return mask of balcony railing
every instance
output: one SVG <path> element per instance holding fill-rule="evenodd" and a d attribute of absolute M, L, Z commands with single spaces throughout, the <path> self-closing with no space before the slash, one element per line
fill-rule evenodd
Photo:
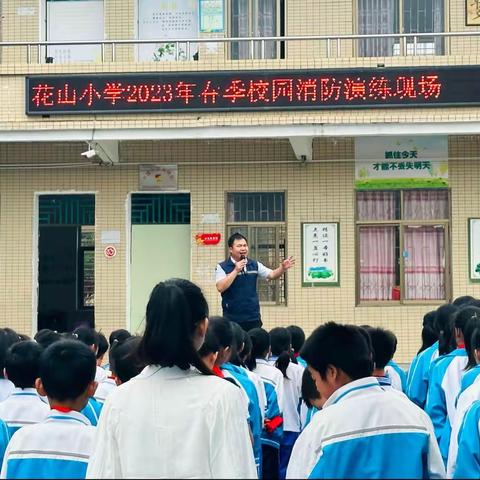
<path fill-rule="evenodd" d="M 1 63 L 25 62 L 29 64 L 34 63 L 71 63 L 79 60 L 57 59 L 50 52 L 55 48 L 74 49 L 80 47 L 94 49 L 96 58 L 89 61 L 112 62 L 123 61 L 124 52 L 119 56 L 118 49 L 131 47 L 131 55 L 138 61 L 138 50 L 142 46 L 153 46 L 151 61 L 160 61 L 203 60 L 208 57 L 229 60 L 255 60 L 298 59 L 298 51 L 307 58 L 354 58 L 377 57 L 416 57 L 426 55 L 476 55 L 480 47 L 480 31 L 469 32 L 413 33 L 398 34 L 340 35 L 269 37 L 217 37 L 213 38 L 140 40 L 136 39 L 123 40 L 73 41 L 0 42 Z M 8 55 L 13 48 L 15 55 Z M 199 53 L 201 45 L 205 51 Z M 211 44 L 216 46 L 212 51 Z"/>

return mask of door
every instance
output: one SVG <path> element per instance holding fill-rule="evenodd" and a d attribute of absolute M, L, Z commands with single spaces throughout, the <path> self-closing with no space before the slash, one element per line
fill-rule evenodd
<path fill-rule="evenodd" d="M 132 218 L 131 235 L 130 317 L 130 329 L 132 333 L 141 333 L 144 328 L 146 306 L 153 287 L 159 282 L 173 277 L 190 279 L 191 234 L 190 219 L 190 194 L 183 194 L 133 194 L 131 205 Z"/>
<path fill-rule="evenodd" d="M 94 326 L 94 195 L 43 195 L 39 197 L 38 286 L 38 308 L 37 313 L 38 329 L 48 328 L 62 332 L 71 331 L 80 325 Z"/>

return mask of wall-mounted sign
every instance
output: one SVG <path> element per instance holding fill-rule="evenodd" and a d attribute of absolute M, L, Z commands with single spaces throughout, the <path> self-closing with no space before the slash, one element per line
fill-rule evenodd
<path fill-rule="evenodd" d="M 264 71 L 190 72 L 162 73 L 26 76 L 26 111 L 28 115 L 43 114 L 156 112 L 243 110 L 288 110 L 367 107 L 386 107 L 480 105 L 480 96 L 477 81 L 480 75 L 480 65 L 475 66 L 343 69 Z"/>
<path fill-rule="evenodd" d="M 302 223 L 302 286 L 308 287 L 315 286 L 339 286 L 339 224 L 335 222 L 333 223 Z"/>
<path fill-rule="evenodd" d="M 116 247 L 112 245 L 108 245 L 110 246 L 105 247 L 104 252 L 104 256 L 108 259 L 115 257 L 117 253 Z"/>
<path fill-rule="evenodd" d="M 470 281 L 475 282 L 480 282 L 480 218 L 469 218 L 468 222 L 469 240 L 469 277 Z"/>
<path fill-rule="evenodd" d="M 205 33 L 219 33 L 224 31 L 224 0 L 199 0 L 199 10 L 200 32 Z"/>
<path fill-rule="evenodd" d="M 139 190 L 177 190 L 178 174 L 177 165 L 139 165 Z"/>
<path fill-rule="evenodd" d="M 202 233 L 200 234 L 196 234 L 195 236 L 195 240 L 198 245 L 217 245 L 220 241 L 221 237 L 221 233 Z"/>
<path fill-rule="evenodd" d="M 436 188 L 448 186 L 448 136 L 419 136 L 413 137 L 391 136 L 383 137 L 355 137 L 355 185 L 356 189 L 403 188 Z"/>

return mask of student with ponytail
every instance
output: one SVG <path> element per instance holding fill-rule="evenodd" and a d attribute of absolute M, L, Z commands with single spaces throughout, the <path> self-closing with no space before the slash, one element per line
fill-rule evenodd
<path fill-rule="evenodd" d="M 198 352 L 203 342 L 208 324 L 208 305 L 200 288 L 188 280 L 172 279 L 155 285 L 146 308 L 146 327 L 138 349 L 139 357 L 147 365 L 141 374 L 121 385 L 107 398 L 96 433 L 94 453 L 90 459 L 87 478 L 256 478 L 256 472 L 249 434 L 244 412 L 238 407 L 243 402 L 239 389 L 214 375 L 201 359 Z"/>
<path fill-rule="evenodd" d="M 284 431 L 280 448 L 280 473 L 279 477 L 281 480 L 285 478 L 288 462 L 295 442 L 301 429 L 301 424 L 299 412 L 300 408 L 303 367 L 291 361 L 291 337 L 289 332 L 286 328 L 280 327 L 270 330 L 271 352 L 269 363 L 275 366 L 282 374 L 284 378 L 284 396 L 282 401 L 283 407 Z"/>

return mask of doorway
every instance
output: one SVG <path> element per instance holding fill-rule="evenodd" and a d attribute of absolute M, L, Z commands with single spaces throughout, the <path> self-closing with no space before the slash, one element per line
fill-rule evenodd
<path fill-rule="evenodd" d="M 38 330 L 47 328 L 61 332 L 70 331 L 81 325 L 94 326 L 94 300 L 95 199 L 94 195 L 39 195 L 38 266 L 38 299 L 37 322 Z"/>

